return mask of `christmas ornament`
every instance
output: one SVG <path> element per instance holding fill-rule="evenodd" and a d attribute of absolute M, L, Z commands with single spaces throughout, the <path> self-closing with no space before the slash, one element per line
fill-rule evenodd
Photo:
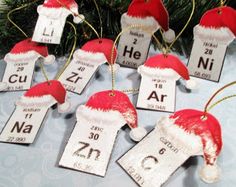
<path fill-rule="evenodd" d="M 36 62 L 39 58 L 43 59 L 44 64 L 50 64 L 54 62 L 56 58 L 52 55 L 48 55 L 48 48 L 45 46 L 31 41 L 31 38 L 29 38 L 24 40 L 17 43 L 12 49 L 5 57 L 4 60 L 7 64 L 3 77 L 3 82 L 7 83 L 7 88 L 4 90 L 9 91 L 13 91 L 26 90 L 30 88 L 32 83 L 33 76 L 35 64 Z"/>
<path fill-rule="evenodd" d="M 34 31 L 33 37 L 33 41 L 44 43 L 60 44 L 60 42 L 63 30 L 65 25 L 66 19 L 70 14 L 72 14 L 74 18 L 74 22 L 78 24 L 79 23 L 83 21 L 84 17 L 83 15 L 79 15 L 78 10 L 78 6 L 75 0 L 45 0 L 43 4 L 38 6 L 37 11 L 39 13 L 39 17 Z"/>
<path fill-rule="evenodd" d="M 146 130 L 137 126 L 137 112 L 125 93 L 114 90 L 105 91 L 99 92 L 90 97 L 86 104 L 78 107 L 76 114 L 77 122 L 70 138 L 59 163 L 60 166 L 77 170 L 101 176 L 105 176 L 108 164 L 117 134 L 120 128 L 126 124 L 128 124 L 131 129 L 130 136 L 134 141 L 140 141 L 146 134 Z"/>
<path fill-rule="evenodd" d="M 176 85 L 176 81 L 182 78 L 186 81 L 186 88 L 191 89 L 196 88 L 196 82 L 190 79 L 187 67 L 181 62 L 179 58 L 171 54 L 160 54 L 149 58 L 143 65 L 138 68 L 138 72 L 141 74 L 142 78 L 139 91 L 137 106 L 139 108 L 164 111 L 173 112 L 175 111 Z"/>
<path fill-rule="evenodd" d="M 194 31 L 194 42 L 190 58 L 188 64 L 190 75 L 212 81 L 219 82 L 222 69 L 227 48 L 228 45 L 235 39 L 236 33 L 236 12 L 233 8 L 225 6 L 215 8 L 206 12 L 202 17 L 199 24 L 195 26 Z"/>
<path fill-rule="evenodd" d="M 121 18 L 121 26 L 123 31 L 127 31 L 122 34 L 119 42 L 118 51 L 118 63 L 125 66 L 129 67 L 136 68 L 142 64 L 143 64 L 147 57 L 149 49 L 151 38 L 153 34 L 159 29 L 163 29 L 165 31 L 163 35 L 165 40 L 168 42 L 172 42 L 175 38 L 175 34 L 173 30 L 169 29 L 169 17 L 168 13 L 163 4 L 162 0 L 151 0 L 147 1 L 141 0 L 133 0 L 128 9 L 127 13 L 124 13 Z"/>
<path fill-rule="evenodd" d="M 29 144 L 33 143 L 38 131 L 42 124 L 49 108 L 56 103 L 59 103 L 58 111 L 62 113 L 69 111 L 70 107 L 70 103 L 66 100 L 66 91 L 60 82 L 55 80 L 45 81 L 47 82 L 40 83 L 34 86 L 25 93 L 16 103 L 16 107 L 14 111 L 9 119 L 0 136 L 0 141 L 3 142 L 13 143 L 20 144 Z"/>
<path fill-rule="evenodd" d="M 70 91 L 76 93 L 81 94 L 90 80 L 97 70 L 99 66 L 107 62 L 110 64 L 113 63 L 114 65 L 114 60 L 111 61 L 111 57 L 112 49 L 114 43 L 112 40 L 104 38 L 100 38 L 102 39 L 95 39 L 90 41 L 83 45 L 81 49 L 79 49 L 74 52 L 73 59 L 70 63 L 65 69 L 64 71 L 59 78 L 59 79 L 68 91 Z M 116 59 L 116 53 L 117 55 L 116 48 L 113 53 L 114 53 L 114 59 Z"/>
<path fill-rule="evenodd" d="M 219 180 L 220 170 L 216 164 L 216 160 L 221 150 L 222 146 L 221 128 L 219 123 L 215 117 L 208 113 L 196 110 L 187 109 L 185 110 L 181 110 L 168 117 L 163 117 L 157 124 L 155 128 L 152 132 L 117 161 L 125 171 L 141 186 L 157 187 L 163 185 L 172 174 L 189 158 L 196 155 L 203 155 L 205 162 L 204 166 L 200 172 L 200 176 L 205 182 L 210 183 L 215 182 Z"/>

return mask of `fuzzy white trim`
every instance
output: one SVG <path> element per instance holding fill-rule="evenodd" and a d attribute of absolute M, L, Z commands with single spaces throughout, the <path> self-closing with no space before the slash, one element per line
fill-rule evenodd
<path fill-rule="evenodd" d="M 166 77 L 174 80 L 178 80 L 180 77 L 181 76 L 172 69 L 170 68 L 161 69 L 159 68 L 153 68 L 142 65 L 138 67 L 138 73 L 142 74 L 140 75 L 145 75 L 151 77 Z"/>
<path fill-rule="evenodd" d="M 83 50 L 79 49 L 75 51 L 73 57 L 78 60 L 85 62 L 91 62 L 98 65 L 102 64 L 106 62 L 107 62 L 107 60 L 104 54 L 99 52 L 93 53 L 94 52 L 90 52 Z"/>
<path fill-rule="evenodd" d="M 129 134 L 132 140 L 136 142 L 138 142 L 144 138 L 146 136 L 147 132 L 145 128 L 141 127 L 137 127 L 132 129 L 131 130 Z"/>
<path fill-rule="evenodd" d="M 43 5 L 39 5 L 37 9 L 37 11 L 40 16 L 44 16 L 49 18 L 52 19 L 58 19 L 63 17 L 65 18 L 69 15 L 73 13 L 71 12 L 67 9 L 63 7 L 59 8 L 52 8 L 44 7 Z M 77 13 L 79 12 L 74 12 Z"/>
<path fill-rule="evenodd" d="M 126 28 L 133 25 L 133 26 L 135 25 L 144 27 L 146 28 L 142 28 L 145 29 L 151 30 L 149 31 L 155 33 L 160 27 L 159 23 L 152 17 L 140 18 L 142 17 L 135 17 L 127 15 L 127 13 L 124 13 L 121 17 L 121 24 L 122 28 Z M 136 28 L 141 30 L 142 30 L 143 29 L 138 27 Z"/>
<path fill-rule="evenodd" d="M 185 130 L 174 124 L 175 123 L 175 119 L 170 119 L 169 117 L 165 116 L 164 115 L 157 123 L 157 124 L 156 128 L 171 137 L 172 141 L 184 148 L 186 148 L 187 149 L 182 151 L 187 151 L 189 155 L 189 153 L 193 155 L 202 155 L 203 153 L 203 145 L 200 137 L 195 135 L 195 134 L 187 132 Z"/>
<path fill-rule="evenodd" d="M 6 54 L 4 58 L 4 61 L 9 62 L 25 62 L 35 60 L 36 62 L 37 58 L 41 57 L 42 56 L 38 53 L 34 51 L 30 51 L 28 52 L 15 54 L 11 53 Z"/>
<path fill-rule="evenodd" d="M 104 111 L 91 108 L 84 105 L 80 105 L 77 110 L 76 112 L 76 116 L 78 119 L 81 115 L 82 116 L 88 119 L 97 121 L 98 120 L 106 121 L 110 122 L 118 120 L 122 122 L 120 123 L 123 124 L 120 128 L 127 123 L 126 121 L 120 112 L 112 110 L 108 111 Z"/>
<path fill-rule="evenodd" d="M 231 30 L 226 27 L 218 28 L 213 28 L 205 27 L 200 25 L 196 25 L 194 28 L 194 38 L 199 37 L 200 39 L 209 40 L 215 40 L 219 42 L 230 44 L 235 38 L 234 34 L 231 31 Z"/>
<path fill-rule="evenodd" d="M 219 181 L 220 180 L 221 170 L 216 163 L 213 165 L 208 165 L 205 163 L 203 167 L 201 169 L 199 173 L 200 176 L 203 181 L 207 183 L 214 183 Z"/>
<path fill-rule="evenodd" d="M 44 95 L 46 96 L 36 97 L 32 97 L 22 96 L 19 101 L 16 102 L 16 105 L 25 106 L 25 107 L 28 106 L 40 106 L 44 107 L 42 106 L 52 105 L 56 103 L 57 101 L 50 95 Z"/>

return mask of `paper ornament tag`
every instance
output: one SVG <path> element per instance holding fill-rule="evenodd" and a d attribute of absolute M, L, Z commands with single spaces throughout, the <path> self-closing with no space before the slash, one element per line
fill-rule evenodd
<path fill-rule="evenodd" d="M 87 53 L 82 50 L 77 50 L 74 55 L 74 58 L 62 74 L 59 79 L 59 81 L 63 84 L 66 89 L 66 90 L 79 94 L 81 94 L 97 70 L 100 65 L 106 62 L 106 60 L 96 59 L 96 57 L 91 59 L 92 58 L 87 58 L 82 56 L 82 54 L 86 54 Z M 92 56 L 92 53 L 88 53 L 87 56 Z"/>
<path fill-rule="evenodd" d="M 50 105 L 40 106 L 23 106 L 17 105 L 16 108 L 9 119 L 1 133 L 0 137 L 0 141 L 3 142 L 21 144 L 29 144 L 33 143 L 40 128 L 46 116 L 48 109 L 53 103 Z"/>
<path fill-rule="evenodd" d="M 60 42 L 63 31 L 65 25 L 66 19 L 70 14 L 73 14 L 74 18 L 73 22 L 77 23 L 81 22 L 84 17 L 84 16 L 78 14 L 78 7 L 77 3 L 73 0 L 72 1 L 58 0 L 57 1 L 51 0 L 45 0 L 43 4 L 38 6 L 37 11 L 39 15 L 33 35 L 33 39 L 31 40 L 42 43 L 56 44 L 60 44 Z M 78 18 L 77 15 L 79 15 L 79 16 Z"/>
<path fill-rule="evenodd" d="M 175 111 L 176 91 L 176 80 L 171 79 L 167 79 L 160 77 L 152 77 L 143 75 L 142 77 L 137 103 L 137 108 L 147 109 L 160 111 L 173 112 Z"/>
<path fill-rule="evenodd" d="M 34 71 L 35 64 L 37 59 L 37 56 L 35 59 L 27 60 L 29 61 L 13 62 L 7 62 L 7 64 L 3 77 L 2 81 L 7 83 L 8 86 L 7 87 L 4 91 L 20 91 L 27 90 L 31 87 Z"/>
<path fill-rule="evenodd" d="M 132 148 L 120 158 L 117 162 L 131 177 L 139 186 L 146 187 L 157 187 L 163 185 L 175 170 L 176 170 L 191 156 L 191 152 L 188 150 L 178 142 L 172 140 L 170 136 L 157 127 L 152 131 L 140 142 Z"/>
<path fill-rule="evenodd" d="M 192 49 L 192 50 L 188 64 L 188 67 L 190 75 L 196 77 L 200 78 L 217 82 L 219 82 L 221 73 L 223 66 L 226 52 L 227 48 L 228 45 L 226 43 L 222 43 L 217 41 L 209 41 L 205 40 L 205 41 L 199 38 L 195 37 L 194 43 Z"/>
<path fill-rule="evenodd" d="M 104 177 L 106 173 L 108 165 L 116 138 L 118 132 L 121 126 L 125 125 L 120 123 L 120 122 L 116 120 L 90 120 L 82 115 L 78 115 L 77 122 L 70 138 L 66 146 L 60 161 L 59 164 L 60 166 L 80 171 L 100 176 Z"/>
<path fill-rule="evenodd" d="M 144 63 L 148 55 L 151 39 L 152 35 L 159 27 L 156 22 L 154 18 L 151 17 L 147 18 L 133 18 L 125 13 L 125 14 L 122 15 L 121 21 L 122 29 L 127 29 L 127 27 L 129 27 L 133 25 L 140 25 L 140 28 L 132 28 L 122 34 L 119 41 L 118 50 L 118 56 L 117 63 L 118 63 L 124 66 L 132 68 L 137 68 Z"/>

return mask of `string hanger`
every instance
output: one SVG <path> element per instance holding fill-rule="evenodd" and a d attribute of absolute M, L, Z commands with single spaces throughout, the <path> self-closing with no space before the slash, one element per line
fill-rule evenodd
<path fill-rule="evenodd" d="M 7 17 L 8 21 L 14 26 L 27 38 L 29 38 L 29 37 L 14 21 L 13 22 L 10 16 L 11 14 L 17 11 L 27 7 L 41 0 L 35 0 L 35 1 L 21 5 L 21 6 L 14 9 L 8 12 Z M 42 73 L 44 77 L 50 86 L 50 82 L 45 70 L 43 65 L 41 61 L 39 61 L 40 67 L 42 71 Z"/>
<path fill-rule="evenodd" d="M 231 98 L 236 97 L 236 94 L 231 95 L 224 97 L 221 99 L 220 99 L 211 105 L 210 105 L 213 99 L 221 92 L 227 88 L 232 86 L 236 85 L 236 81 L 234 81 L 232 82 L 228 84 L 227 84 L 215 92 L 210 99 L 209 99 L 204 108 L 204 114 L 202 118 L 203 120 L 206 119 L 207 119 L 207 114 L 212 108 L 226 100 Z"/>

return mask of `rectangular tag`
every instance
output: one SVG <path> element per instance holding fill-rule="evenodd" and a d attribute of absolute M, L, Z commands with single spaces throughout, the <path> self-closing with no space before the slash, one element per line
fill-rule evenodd
<path fill-rule="evenodd" d="M 62 16 L 57 19 L 52 19 L 43 15 L 39 15 L 39 17 L 34 31 L 32 41 L 35 41 L 40 43 L 59 44 L 60 44 L 60 42 L 64 27 L 66 19 L 66 18 Z"/>
<path fill-rule="evenodd" d="M 142 78 L 140 87 L 139 96 L 138 94 L 137 108 L 141 108 L 145 109 L 161 111 L 172 112 L 176 111 L 175 110 L 176 90 L 176 82 L 175 80 L 151 77 L 142 75 Z"/>
<path fill-rule="evenodd" d="M 6 124 L 1 133 L 0 137 L 0 141 L 3 142 L 13 143 L 20 144 L 29 144 L 33 143 L 36 136 L 44 120 L 48 110 L 48 107 L 33 107 L 35 106 L 30 107 L 20 106 L 18 105 Z"/>
<path fill-rule="evenodd" d="M 165 183 L 175 170 L 183 164 L 190 156 L 190 155 L 180 144 L 175 141 L 164 132 L 157 128 L 156 128 L 150 133 L 140 142 L 132 148 L 120 158 L 117 162 L 131 177 L 139 186 L 146 187 L 158 187 Z"/>
<path fill-rule="evenodd" d="M 66 90 L 79 94 L 81 94 L 88 83 L 96 71 L 99 66 L 99 64 L 87 61 L 82 61 L 77 59 L 73 59 L 71 62 L 62 74 L 59 79 L 59 81 L 63 84 L 66 89 Z"/>
<path fill-rule="evenodd" d="M 196 77 L 200 78 L 217 82 L 219 82 L 220 77 L 224 62 L 224 60 L 227 48 L 227 44 L 220 44 L 219 42 L 215 41 L 204 41 L 199 38 L 196 37 L 194 41 L 190 57 L 188 64 L 188 67 L 190 75 Z"/>
<path fill-rule="evenodd" d="M 59 163 L 60 166 L 80 171 L 101 176 L 105 176 L 109 161 L 115 141 L 119 128 L 117 128 L 117 122 L 113 121 L 108 122 L 102 121 L 91 121 L 87 119 L 80 115 L 78 120 L 73 131 Z"/>
<path fill-rule="evenodd" d="M 8 87 L 3 91 L 20 91 L 27 90 L 31 87 L 34 71 L 35 63 L 36 59 L 35 61 L 31 60 L 33 61 L 21 62 L 7 62 L 7 64 L 3 77 L 2 81 L 7 83 L 8 85 Z"/>
<path fill-rule="evenodd" d="M 119 42 L 118 49 L 118 57 L 117 62 L 122 65 L 128 67 L 133 68 L 137 68 L 145 62 L 147 57 L 150 46 L 151 39 L 151 35 L 148 33 L 139 29 L 131 29 L 129 32 L 122 34 Z"/>

